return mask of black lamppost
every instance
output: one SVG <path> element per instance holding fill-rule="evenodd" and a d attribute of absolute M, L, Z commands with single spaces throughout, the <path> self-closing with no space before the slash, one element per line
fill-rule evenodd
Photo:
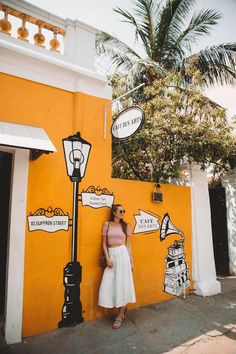
<path fill-rule="evenodd" d="M 80 286 L 82 275 L 82 268 L 80 264 L 77 260 L 77 250 L 78 228 L 78 185 L 81 180 L 84 177 L 91 147 L 91 144 L 81 138 L 80 133 L 78 133 L 67 138 L 63 139 L 63 145 L 66 164 L 67 169 L 67 173 L 73 183 L 73 207 L 72 230 L 72 238 L 71 261 L 64 267 L 64 279 L 63 283 L 65 287 L 64 302 L 62 309 L 62 320 L 58 323 L 58 327 L 68 327 L 76 325 L 83 321 L 82 312 L 82 307 L 80 299 Z"/>

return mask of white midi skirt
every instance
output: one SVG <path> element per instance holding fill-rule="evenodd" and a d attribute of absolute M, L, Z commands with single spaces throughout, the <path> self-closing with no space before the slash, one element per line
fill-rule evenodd
<path fill-rule="evenodd" d="M 118 308 L 124 306 L 129 303 L 133 303 L 136 301 L 135 294 L 133 278 L 131 267 L 130 259 L 128 251 L 125 245 L 122 245 L 117 247 L 112 248 L 108 248 L 109 256 L 113 263 L 113 267 L 111 268 L 106 267 L 104 271 L 103 276 L 100 287 L 98 304 L 103 307 L 107 308 L 111 308 L 115 307 Z"/>

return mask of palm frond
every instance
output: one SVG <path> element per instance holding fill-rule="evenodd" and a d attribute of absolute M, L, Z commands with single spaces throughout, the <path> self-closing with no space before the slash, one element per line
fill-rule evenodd
<path fill-rule="evenodd" d="M 179 60 L 183 58 L 187 51 L 191 51 L 191 44 L 198 41 L 196 40 L 201 36 L 210 33 L 211 27 L 217 24 L 217 21 L 222 17 L 219 13 L 209 9 L 201 11 L 197 14 L 195 13 L 190 20 L 189 24 L 185 30 L 181 32 L 178 38 L 172 40 L 172 43 L 170 43 L 168 52 L 166 60 L 166 64 L 172 65 Z"/>
<path fill-rule="evenodd" d="M 180 27 L 182 24 L 182 20 L 184 16 L 188 13 L 190 7 L 195 0 L 166 0 L 166 5 L 162 8 L 160 16 L 160 20 L 158 25 L 157 48 L 158 48 L 157 53 L 156 60 L 163 61 L 165 60 L 165 53 L 168 49 L 169 45 L 168 41 L 169 42 L 173 35 L 174 30 L 177 30 L 178 34 L 180 31 Z"/>
<path fill-rule="evenodd" d="M 209 47 L 203 50 L 198 53 L 194 54 L 194 58 L 195 64 L 197 68 L 203 74 L 205 81 L 206 85 L 219 84 L 229 84 L 234 85 L 236 82 L 236 43 L 230 43 L 226 44 L 222 44 L 215 46 Z M 180 61 L 177 67 L 177 70 L 185 71 L 185 68 L 188 62 L 191 57 L 190 57 Z"/>
<path fill-rule="evenodd" d="M 167 36 L 168 40 L 169 43 L 173 44 L 180 35 L 182 33 L 184 26 L 185 28 L 186 19 L 190 12 L 190 11 L 193 7 L 193 6 L 196 2 L 196 0 L 183 0 L 176 3 L 178 4 L 177 8 L 175 4 L 175 9 L 176 9 L 171 19 L 171 21 L 169 25 Z"/>
<path fill-rule="evenodd" d="M 145 49 L 148 56 L 150 56 L 150 48 L 146 35 L 142 30 L 136 20 L 134 16 L 127 11 L 122 9 L 118 7 L 113 10 L 125 18 L 126 19 L 121 22 L 125 22 L 131 24 L 135 29 L 135 36 L 137 41 L 139 36 L 140 37 L 143 43 Z"/>
<path fill-rule="evenodd" d="M 132 66 L 140 57 L 133 49 L 123 42 L 115 37 L 105 32 L 97 32 L 96 41 L 96 46 L 97 54 L 102 62 L 107 60 L 111 62 L 110 63 L 118 68 L 126 69 L 130 69 Z"/>
<path fill-rule="evenodd" d="M 159 20 L 159 12 L 160 4 L 155 0 L 134 0 L 134 16 L 127 11 L 122 9 L 118 7 L 114 11 L 121 15 L 125 19 L 122 21 L 130 24 L 134 26 L 135 30 L 136 40 L 140 38 L 144 46 L 145 50 L 147 54 L 151 59 L 155 59 L 156 46 L 157 42 L 157 24 Z"/>
<path fill-rule="evenodd" d="M 197 55 L 198 59 L 197 66 L 204 75 L 207 84 L 213 84 L 217 83 L 224 84 L 236 84 L 236 44 L 221 44 L 223 45 L 214 46 L 201 51 Z"/>
<path fill-rule="evenodd" d="M 154 28 L 154 24 L 158 23 L 160 13 L 159 10 L 161 6 L 161 1 L 153 0 L 134 0 L 134 6 L 135 4 L 134 13 L 139 21 L 143 22 L 145 18 L 147 23 L 152 23 Z"/>
<path fill-rule="evenodd" d="M 221 14 L 213 10 L 209 9 L 201 11 L 197 14 L 195 13 L 191 19 L 189 24 L 187 28 L 182 33 L 179 37 L 176 42 L 177 46 L 183 43 L 192 43 L 197 41 L 197 38 L 203 35 L 210 34 L 211 27 L 217 24 L 218 20 L 222 17 Z"/>
<path fill-rule="evenodd" d="M 102 54 L 106 52 L 106 47 L 112 47 L 120 49 L 121 51 L 128 52 L 135 57 L 140 58 L 140 57 L 132 48 L 122 41 L 114 36 L 112 36 L 112 35 L 102 31 L 99 31 L 96 36 L 96 46 L 97 54 Z"/>
<path fill-rule="evenodd" d="M 157 38 L 157 24 L 159 23 L 160 11 L 159 12 L 160 4 L 155 0 L 136 0 L 135 3 L 135 12 L 134 12 L 139 22 L 139 26 L 142 31 L 147 39 L 147 42 L 149 46 L 150 55 L 148 56 L 152 59 L 156 58 L 155 57 Z"/>
<path fill-rule="evenodd" d="M 103 66 L 109 63 L 115 68 L 119 68 L 128 72 L 128 78 L 129 82 L 137 82 L 138 78 L 151 83 L 153 79 L 161 75 L 162 69 L 180 71 L 184 73 L 190 57 L 186 57 L 191 50 L 191 45 L 195 42 L 203 35 L 208 35 L 213 27 L 221 17 L 221 14 L 213 10 L 207 9 L 193 14 L 186 26 L 186 17 L 190 16 L 190 11 L 197 0 L 162 0 L 133 0 L 135 5 L 133 15 L 127 11 L 118 7 L 114 11 L 122 16 L 124 22 L 126 22 L 134 26 L 136 33 L 136 38 L 141 41 L 148 56 L 145 60 L 139 56 L 134 49 L 118 39 L 104 32 L 99 32 L 96 41 L 97 52 Z M 197 59 L 196 66 L 204 76 L 206 85 L 218 83 L 234 84 L 236 79 L 236 43 L 230 43 L 206 48 L 193 56 Z"/>

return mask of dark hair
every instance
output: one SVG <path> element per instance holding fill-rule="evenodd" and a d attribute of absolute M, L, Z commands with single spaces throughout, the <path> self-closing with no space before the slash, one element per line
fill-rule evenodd
<path fill-rule="evenodd" d="M 114 221 L 114 214 L 117 210 L 119 206 L 120 207 L 123 205 L 119 204 L 112 204 L 111 209 L 109 220 L 110 222 Z M 120 219 L 120 222 L 122 229 L 126 236 L 127 236 L 127 223 L 122 219 Z"/>

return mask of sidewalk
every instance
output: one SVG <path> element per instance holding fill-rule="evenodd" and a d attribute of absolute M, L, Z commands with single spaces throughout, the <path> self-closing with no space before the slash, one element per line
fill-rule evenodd
<path fill-rule="evenodd" d="M 0 354 L 125 354 L 135 353 L 139 354 L 152 353 L 191 354 L 236 354 L 236 276 L 220 279 L 222 286 L 222 293 L 218 295 L 204 298 L 195 295 L 187 296 L 186 300 L 178 298 L 162 303 L 152 305 L 128 312 L 128 316 L 120 330 L 111 329 L 112 318 L 83 323 L 73 328 L 64 328 L 42 335 L 26 338 L 21 343 L 0 348 Z"/>

